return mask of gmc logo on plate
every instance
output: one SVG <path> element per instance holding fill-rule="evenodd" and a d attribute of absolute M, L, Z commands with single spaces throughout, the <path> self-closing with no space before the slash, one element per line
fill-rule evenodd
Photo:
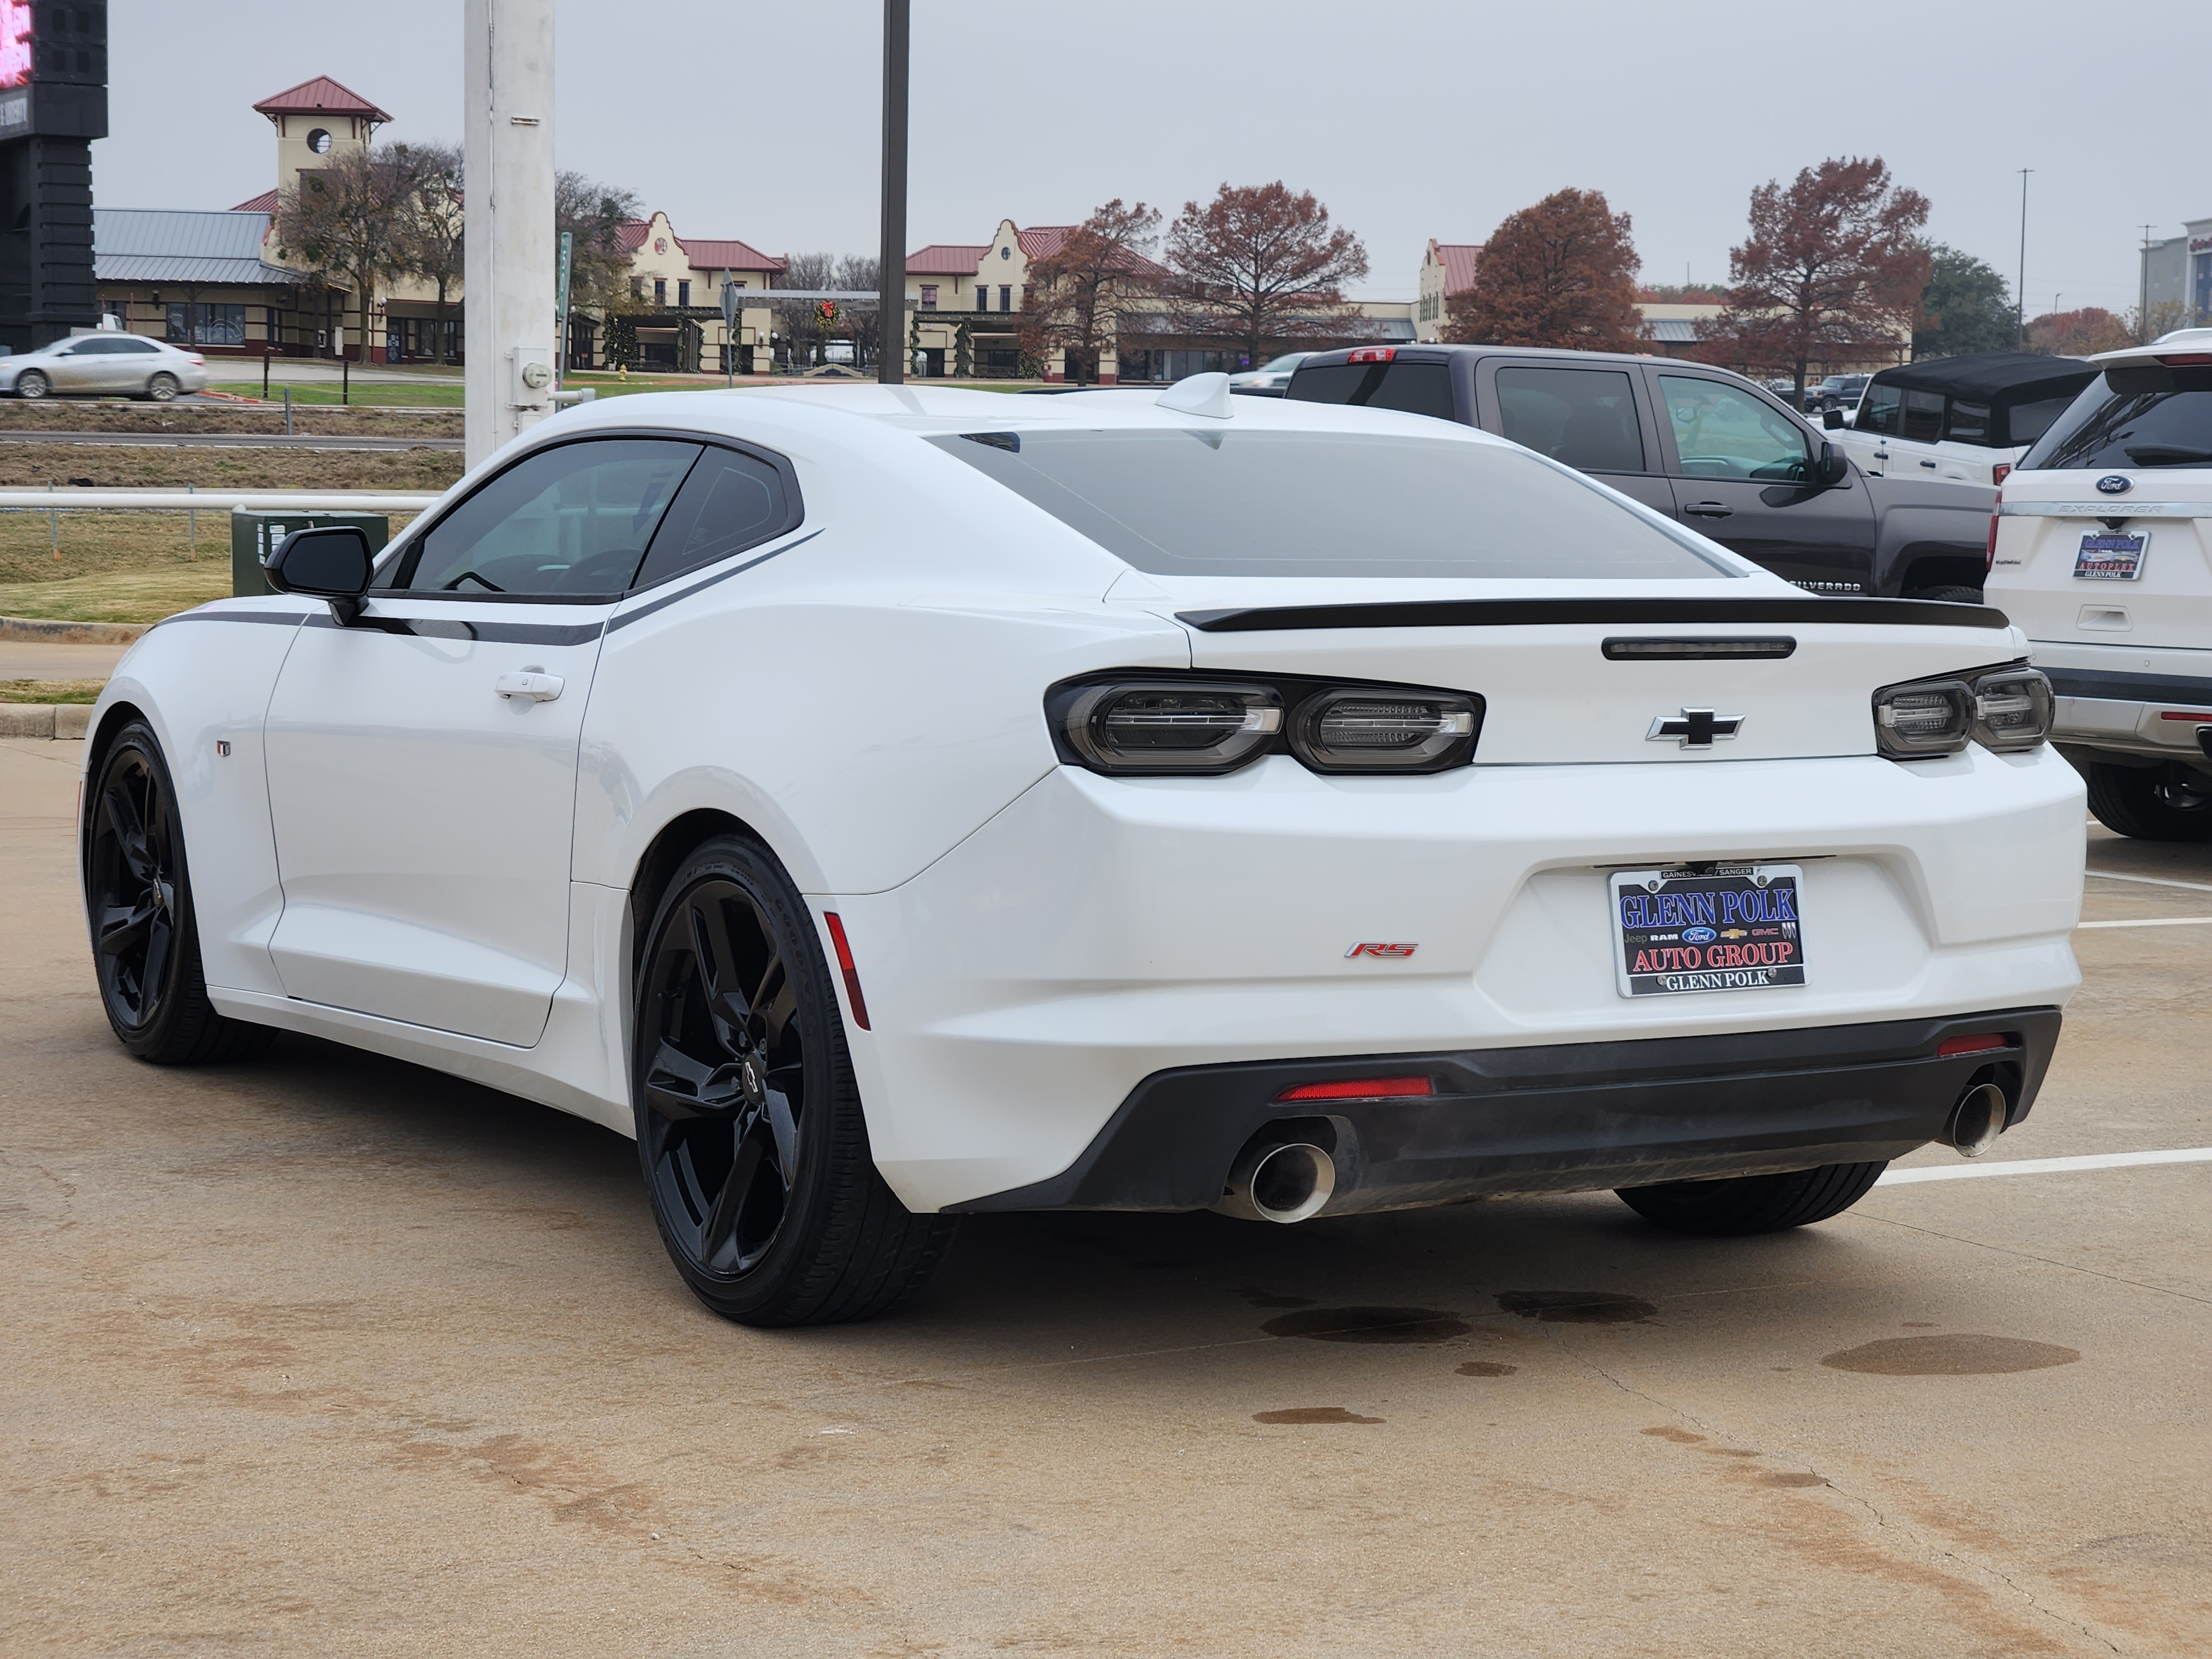
<path fill-rule="evenodd" d="M 1346 958 L 1366 957 L 1386 958 L 1404 958 L 1412 957 L 1419 947 L 1413 943 L 1395 943 L 1364 942 L 1352 945 L 1345 954 Z"/>

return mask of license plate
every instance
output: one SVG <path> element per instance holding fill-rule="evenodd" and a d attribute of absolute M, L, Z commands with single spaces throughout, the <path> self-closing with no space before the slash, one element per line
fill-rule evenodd
<path fill-rule="evenodd" d="M 1802 986 L 1806 981 L 1799 867 L 1792 865 L 1722 865 L 1711 866 L 1616 872 L 1611 877 L 1618 989 L 1624 997 Z"/>
<path fill-rule="evenodd" d="M 2076 579 L 2108 580 L 2135 580 L 2140 577 L 2148 533 L 2102 531 L 2085 532 L 2081 537 L 2074 574 Z"/>

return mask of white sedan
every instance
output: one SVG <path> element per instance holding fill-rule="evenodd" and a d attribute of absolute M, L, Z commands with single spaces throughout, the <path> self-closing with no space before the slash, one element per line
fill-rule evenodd
<path fill-rule="evenodd" d="M 167 403 L 181 393 L 203 392 L 208 383 L 204 356 L 139 335 L 112 330 L 70 336 L 29 352 L 0 356 L 0 392 L 31 401 L 58 395 L 125 396 Z"/>
<path fill-rule="evenodd" d="M 1815 1222 L 1853 1203 L 1889 1161 L 1933 1140 L 1978 1152 L 2029 1111 L 2071 992 L 2084 838 L 2083 786 L 2044 741 L 2051 698 L 2002 615 L 1978 606 L 1812 597 L 1577 472 L 1476 430 L 1387 411 L 1237 398 L 1213 374 L 1170 388 L 1022 399 L 940 388 L 817 387 L 640 396 L 560 414 L 469 475 L 374 562 L 357 531 L 301 531 L 270 562 L 276 596 L 215 602 L 149 631 L 109 681 L 87 743 L 82 865 L 100 994 L 121 1042 L 160 1063 L 244 1054 L 276 1030 L 311 1033 L 465 1075 L 635 1134 L 648 1198 L 677 1269 L 712 1309 L 757 1325 L 854 1319 L 890 1308 L 924 1280 L 963 1211 L 1213 1208 L 1278 1223 L 1516 1193 L 1610 1188 L 1662 1227 L 1737 1235 Z"/>

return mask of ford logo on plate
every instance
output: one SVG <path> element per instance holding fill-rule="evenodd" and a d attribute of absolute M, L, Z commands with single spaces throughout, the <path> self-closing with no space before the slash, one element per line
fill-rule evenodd
<path fill-rule="evenodd" d="M 2132 480 L 2123 475 L 2113 474 L 2106 476 L 2096 480 L 2095 488 L 2099 492 L 2109 495 L 2125 494 L 2132 489 Z"/>
<path fill-rule="evenodd" d="M 1684 930 L 1681 936 L 1686 943 L 1701 945 L 1711 942 L 1717 938 L 1717 930 L 1706 926 L 1693 926 Z"/>

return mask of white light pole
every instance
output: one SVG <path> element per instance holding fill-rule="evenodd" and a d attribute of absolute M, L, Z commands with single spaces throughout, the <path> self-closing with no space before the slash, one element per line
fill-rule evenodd
<path fill-rule="evenodd" d="M 473 468 L 514 436 L 552 411 L 556 272 L 553 155 L 554 0 L 465 0 L 465 463 Z"/>

